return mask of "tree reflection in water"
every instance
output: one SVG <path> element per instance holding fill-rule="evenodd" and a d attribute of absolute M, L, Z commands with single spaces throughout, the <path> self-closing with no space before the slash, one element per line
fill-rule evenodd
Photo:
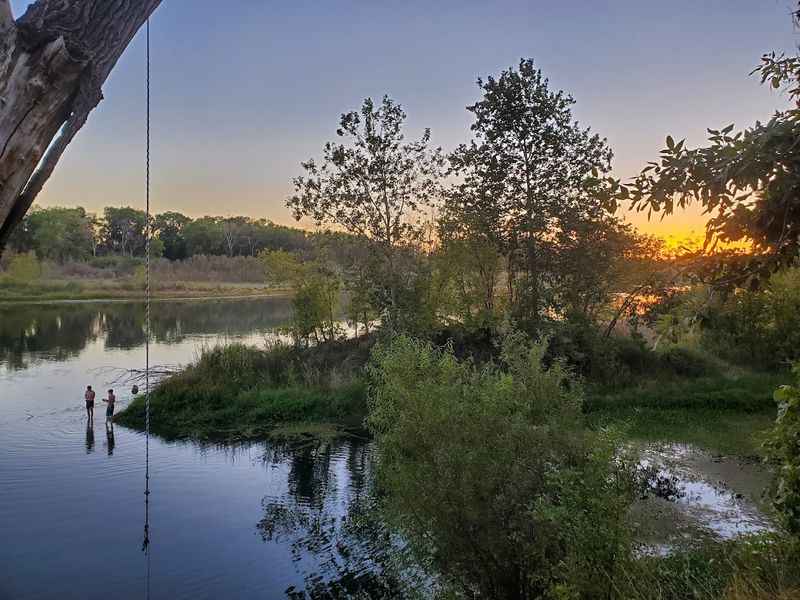
<path fill-rule="evenodd" d="M 287 492 L 284 496 L 267 496 L 262 500 L 264 515 L 257 528 L 264 541 L 288 544 L 297 569 L 304 579 L 304 590 L 290 587 L 285 591 L 289 598 L 337 599 L 342 598 L 409 598 L 420 586 L 421 580 L 414 581 L 413 570 L 404 569 L 405 555 L 403 545 L 393 536 L 379 518 L 372 483 L 371 445 L 359 440 L 341 440 L 332 442 L 311 442 L 301 445 L 283 444 L 270 447 L 265 455 L 267 465 L 288 465 Z"/>
<path fill-rule="evenodd" d="M 91 343 L 101 339 L 107 349 L 128 349 L 142 346 L 145 341 L 145 306 L 140 303 L 80 303 L 82 304 L 20 305 L 0 306 L 0 364 L 11 370 L 27 369 L 30 361 L 43 360 L 63 361 L 78 355 Z M 159 302 L 153 309 L 151 328 L 153 342 L 170 344 L 182 342 L 187 335 L 246 335 L 264 333 L 287 324 L 292 316 L 290 302 L 285 298 L 264 298 L 255 300 L 187 302 Z"/>

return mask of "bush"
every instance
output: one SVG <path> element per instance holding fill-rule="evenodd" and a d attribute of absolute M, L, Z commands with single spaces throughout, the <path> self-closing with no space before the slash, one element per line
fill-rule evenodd
<path fill-rule="evenodd" d="M 626 337 L 612 334 L 606 338 L 594 323 L 584 318 L 574 319 L 551 324 L 547 332 L 549 343 L 546 357 L 548 362 L 557 357 L 563 357 L 578 374 L 594 383 L 611 387 L 628 384 L 632 377 L 644 375 L 652 376 L 664 368 L 670 369 L 669 364 L 663 362 L 656 353 L 649 349 L 641 337 Z"/>
<path fill-rule="evenodd" d="M 779 403 L 778 415 L 775 426 L 769 435 L 765 445 L 769 457 L 776 465 L 776 481 L 773 503 L 781 516 L 785 527 L 794 536 L 800 538 L 800 362 L 793 369 L 798 381 L 798 386 L 782 385 L 775 393 L 775 400 Z"/>
<path fill-rule="evenodd" d="M 779 363 L 793 362 L 800 358 L 800 267 L 783 271 L 772 276 L 767 289 L 771 318 L 773 353 Z"/>
<path fill-rule="evenodd" d="M 610 595 L 609 581 L 619 559 L 625 556 L 628 548 L 624 520 L 631 489 L 628 471 L 614 463 L 614 443 L 583 428 L 581 388 L 562 360 L 552 360 L 549 368 L 544 367 L 544 343 L 530 345 L 516 333 L 505 339 L 502 355 L 504 370 L 489 366 L 477 370 L 470 361 L 459 361 L 450 349 L 440 350 L 427 343 L 402 336 L 374 350 L 368 424 L 378 443 L 378 485 L 386 492 L 385 506 L 389 520 L 399 527 L 425 564 L 431 564 L 459 594 L 497 598 L 532 598 L 546 595 L 603 597 Z"/>
<path fill-rule="evenodd" d="M 293 312 L 291 333 L 296 340 L 303 342 L 307 345 L 312 338 L 317 342 L 335 340 L 340 334 L 336 318 L 339 295 L 339 279 L 318 274 L 311 274 L 298 285 L 292 300 Z"/>
<path fill-rule="evenodd" d="M 89 260 L 89 265 L 96 268 L 111 271 L 115 277 L 126 276 L 133 274 L 137 266 L 142 265 L 144 260 L 122 255 L 105 255 L 103 256 L 96 256 Z"/>
<path fill-rule="evenodd" d="M 677 375 L 696 378 L 710 374 L 713 370 L 708 360 L 701 354 L 692 350 L 678 346 L 670 346 L 660 356 L 662 363 L 666 366 L 669 371 Z"/>
<path fill-rule="evenodd" d="M 795 267 L 773 274 L 763 289 L 755 291 L 738 289 L 724 295 L 705 287 L 695 287 L 673 298 L 670 309 L 659 316 L 658 327 L 668 340 L 679 342 L 699 337 L 699 343 L 720 357 L 748 366 L 756 365 L 771 368 L 785 367 L 800 358 L 800 268 Z"/>
<path fill-rule="evenodd" d="M 42 267 L 34 252 L 19 254 L 12 257 L 9 262 L 4 276 L 9 282 L 17 284 L 23 284 L 30 283 L 40 280 L 42 273 Z"/>

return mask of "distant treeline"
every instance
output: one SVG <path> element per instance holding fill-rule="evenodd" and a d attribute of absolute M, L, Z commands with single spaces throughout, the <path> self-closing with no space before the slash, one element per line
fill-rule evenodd
<path fill-rule="evenodd" d="M 145 255 L 146 213 L 130 207 L 106 207 L 101 216 L 89 213 L 83 208 L 50 207 L 33 209 L 25 218 L 10 240 L 10 250 L 21 253 L 34 251 L 39 258 L 60 262 L 86 260 L 93 257 L 112 255 L 140 257 Z M 214 256 L 256 256 L 261 250 L 283 250 L 293 252 L 302 252 L 310 248 L 309 234 L 303 230 L 277 225 L 265 219 L 254 219 L 242 216 L 232 217 L 206 216 L 194 219 L 177 212 L 165 212 L 152 217 L 152 255 L 172 260 L 183 260 L 197 255 Z"/>

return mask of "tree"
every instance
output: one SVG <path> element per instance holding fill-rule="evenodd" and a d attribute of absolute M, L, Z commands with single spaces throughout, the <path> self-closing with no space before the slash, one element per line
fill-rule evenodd
<path fill-rule="evenodd" d="M 248 217 L 234 217 L 222 219 L 221 224 L 225 244 L 226 252 L 229 257 L 233 257 L 240 244 L 240 238 L 249 221 Z"/>
<path fill-rule="evenodd" d="M 550 91 L 549 82 L 528 58 L 520 61 L 518 69 L 508 68 L 496 78 L 478 79 L 478 85 L 483 93 L 482 99 L 466 109 L 475 115 L 471 129 L 476 137 L 471 143 L 461 146 L 450 156 L 451 172 L 461 178 L 448 195 L 443 212 L 449 224 L 461 224 L 461 239 L 473 237 L 507 257 L 509 295 L 516 316 L 523 322 L 536 324 L 551 307 L 555 271 L 560 245 L 581 223 L 601 221 L 608 217 L 610 204 L 601 202 L 595 193 L 599 188 L 599 174 L 609 171 L 612 154 L 605 141 L 573 121 L 570 107 L 575 101 L 562 91 Z"/>
<path fill-rule="evenodd" d="M 163 244 L 164 250 L 164 257 L 170 260 L 182 260 L 188 258 L 188 253 L 187 242 L 184 234 L 184 230 L 191 221 L 189 217 L 177 212 L 169 211 L 156 216 L 154 222 L 154 233 Z"/>
<path fill-rule="evenodd" d="M 308 344 L 312 337 L 315 342 L 330 341 L 337 337 L 339 330 L 336 320 L 336 312 L 338 305 L 340 286 L 340 280 L 329 267 L 320 261 L 303 262 L 294 254 L 282 250 L 262 251 L 259 257 L 263 264 L 267 282 L 274 285 L 288 285 L 293 289 L 294 295 L 292 302 L 293 310 L 291 333 L 296 341 Z"/>
<path fill-rule="evenodd" d="M 9 0 L 0 0 L 0 109 L 0 253 L 5 246 L 12 232 L 21 222 L 69 144 L 85 123 L 89 115 L 102 99 L 101 88 L 119 58 L 140 27 L 159 5 L 162 0 L 35 0 L 18 20 L 14 20 Z"/>
<path fill-rule="evenodd" d="M 129 207 L 105 207 L 104 212 L 104 221 L 101 235 L 103 240 L 103 244 L 107 252 L 119 253 L 123 255 L 127 254 L 132 257 L 136 255 L 140 256 L 144 254 L 146 238 L 146 224 L 147 218 L 145 212 Z"/>
<path fill-rule="evenodd" d="M 293 179 L 295 193 L 286 202 L 297 220 L 309 216 L 319 225 L 332 225 L 369 241 L 382 256 L 384 264 L 382 279 L 388 287 L 390 317 L 397 313 L 398 291 L 401 286 L 396 267 L 398 254 L 402 246 L 419 239 L 422 230 L 420 224 L 423 209 L 438 199 L 442 162 L 440 149 L 430 149 L 430 130 L 426 129 L 421 138 L 413 142 L 405 142 L 403 127 L 406 115 L 400 106 L 387 96 L 377 108 L 370 97 L 364 101 L 360 112 L 342 114 L 337 134 L 345 143 L 325 143 L 321 164 L 312 159 L 301 164 L 306 174 Z"/>
<path fill-rule="evenodd" d="M 579 315 L 590 319 L 596 317 L 599 309 L 606 307 L 612 294 L 626 291 L 632 268 L 642 257 L 639 253 L 645 250 L 644 244 L 650 240 L 637 235 L 631 226 L 610 215 L 605 215 L 594 219 L 577 219 L 557 233 L 558 254 L 555 263 L 553 285 L 556 295 L 554 303 L 566 314 Z"/>
<path fill-rule="evenodd" d="M 440 255 L 442 264 L 447 266 L 456 291 L 456 312 L 465 323 L 471 322 L 479 326 L 490 324 L 497 314 L 498 289 L 502 272 L 507 264 L 498 237 L 493 235 L 494 224 L 487 222 L 480 224 L 459 220 L 459 211 L 451 204 L 449 210 L 444 211 L 439 221 L 439 237 L 441 241 Z"/>
<path fill-rule="evenodd" d="M 800 135 L 800 58 L 773 54 L 762 56 L 762 63 L 754 72 L 760 73 L 762 83 L 769 82 L 775 90 L 786 84 L 794 84 L 788 91 L 794 107 L 776 113 L 767 123 L 757 122 L 750 127 L 735 133 L 733 124 L 718 130 L 709 129 L 709 146 L 689 149 L 684 142 L 668 135 L 659 159 L 648 163 L 634 180 L 625 184 L 612 178 L 606 179 L 608 195 L 615 201 L 629 201 L 636 210 L 667 215 L 697 202 L 711 219 L 707 222 L 705 249 L 714 249 L 719 243 L 748 242 L 752 244 L 752 253 L 744 260 L 718 261 L 716 282 L 757 287 L 769 278 L 770 273 L 796 261 L 800 250 L 800 147 L 797 143 Z"/>
<path fill-rule="evenodd" d="M 83 208 L 69 208 L 53 207 L 33 210 L 26 218 L 26 228 L 29 232 L 33 249 L 39 258 L 49 258 L 62 263 L 69 259 L 76 260 L 86 259 L 92 254 L 93 248 L 94 232 L 92 226 L 92 218 L 88 216 Z"/>
<path fill-rule="evenodd" d="M 225 253 L 224 248 L 224 237 L 219 217 L 214 217 L 206 216 L 190 222 L 185 226 L 184 231 L 189 255 L 191 256 L 203 254 L 208 255 L 220 255 Z"/>

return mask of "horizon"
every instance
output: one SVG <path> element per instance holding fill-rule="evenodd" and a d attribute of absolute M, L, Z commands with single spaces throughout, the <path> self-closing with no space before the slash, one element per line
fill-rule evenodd
<path fill-rule="evenodd" d="M 193 24 L 186 25 L 179 4 L 164 2 L 151 22 L 153 52 L 153 212 L 177 211 L 193 218 L 209 215 L 262 217 L 278 224 L 313 229 L 313 223 L 296 223 L 284 203 L 302 161 L 319 154 L 324 142 L 334 139 L 340 113 L 357 109 L 363 97 L 390 94 L 408 113 L 406 135 L 413 139 L 430 126 L 433 143 L 447 151 L 470 139 L 468 106 L 480 96 L 475 80 L 516 64 L 521 57 L 532 57 L 553 85 L 576 98 L 573 114 L 580 123 L 607 138 L 615 154 L 612 173 L 626 181 L 657 156 L 668 133 L 694 147 L 704 143 L 707 129 L 734 123 L 739 130 L 789 105 L 786 96 L 747 76 L 765 51 L 793 52 L 797 41 L 787 0 L 712 2 L 701 8 L 682 0 L 667 14 L 631 1 L 588 6 L 528 7 L 523 2 L 509 2 L 504 13 L 477 4 L 445 3 L 436 6 L 364 7 L 350 2 L 323 9 L 309 5 L 268 7 L 237 0 L 221 15 L 215 3 L 201 0 L 193 4 Z M 143 207 L 144 71 L 143 32 L 139 33 L 104 86 L 105 98 L 67 152 L 37 201 L 38 206 L 82 206 L 91 213 L 108 206 Z M 705 218 L 694 208 L 661 220 L 623 209 L 617 212 L 641 231 L 669 240 L 696 239 L 704 234 Z M 20 16 L 28 2 L 13 1 L 14 14 Z"/>

